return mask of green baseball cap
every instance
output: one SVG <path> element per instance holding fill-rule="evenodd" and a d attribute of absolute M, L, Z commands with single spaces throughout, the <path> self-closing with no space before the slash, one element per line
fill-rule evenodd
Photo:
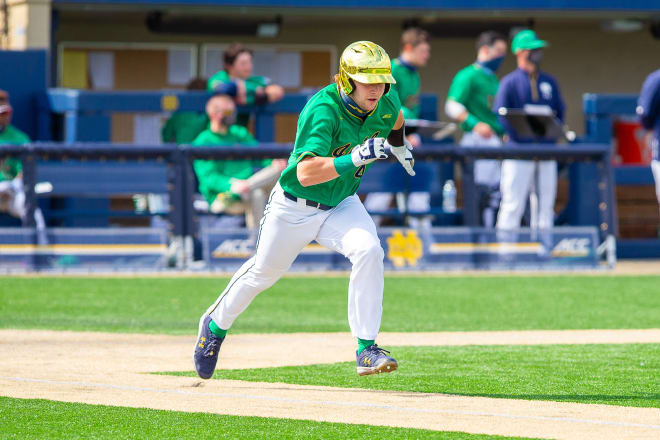
<path fill-rule="evenodd" d="M 546 47 L 549 45 L 546 41 L 538 39 L 535 32 L 529 29 L 525 29 L 517 33 L 513 39 L 512 44 L 512 51 L 514 54 L 521 50 L 531 50 Z"/>

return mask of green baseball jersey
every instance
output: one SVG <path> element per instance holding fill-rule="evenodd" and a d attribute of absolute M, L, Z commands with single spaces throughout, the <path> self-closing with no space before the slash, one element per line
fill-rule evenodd
<path fill-rule="evenodd" d="M 297 132 L 294 147 L 289 159 L 287 168 L 283 172 L 279 181 L 284 190 L 296 196 L 331 206 L 336 206 L 343 200 L 357 191 L 363 175 L 370 165 L 356 167 L 353 172 L 345 173 L 334 179 L 324 183 L 303 187 L 297 179 L 297 165 L 305 156 L 337 157 L 351 153 L 352 149 L 373 137 L 387 137 L 395 124 L 401 107 L 397 93 L 390 92 L 382 97 L 375 108 L 364 121 L 346 110 L 339 94 L 337 84 L 331 84 L 318 92 L 307 102 L 298 119 Z"/>
<path fill-rule="evenodd" d="M 251 106 L 255 104 L 256 96 L 256 90 L 260 87 L 265 87 L 271 82 L 267 77 L 253 75 L 244 81 L 246 90 L 246 105 Z M 221 70 L 209 78 L 207 85 L 207 91 L 213 92 L 216 86 L 222 83 L 228 83 L 233 81 L 226 70 Z M 238 113 L 236 122 L 238 125 L 247 126 L 250 119 L 250 113 Z"/>
<path fill-rule="evenodd" d="M 209 126 L 209 120 L 207 115 L 203 113 L 193 112 L 174 112 L 166 122 L 162 129 L 161 134 L 164 143 L 189 144 L 203 131 Z"/>
<path fill-rule="evenodd" d="M 393 84 L 393 88 L 397 93 L 402 106 L 403 115 L 405 119 L 418 119 L 420 108 L 420 79 L 417 70 L 397 59 L 392 60 L 392 74 L 396 81 L 396 84 Z"/>
<path fill-rule="evenodd" d="M 233 160 L 229 161 L 213 160 L 195 160 L 193 166 L 199 182 L 200 191 L 209 203 L 213 203 L 218 194 L 230 191 L 232 179 L 244 180 L 252 176 L 256 169 L 270 165 L 273 160 L 267 160 Z M 215 133 L 209 129 L 205 130 L 194 139 L 192 145 L 196 147 L 213 146 L 228 146 L 239 144 L 254 148 L 258 143 L 244 126 L 232 125 L 226 134 Z"/>
<path fill-rule="evenodd" d="M 474 63 L 464 68 L 457 73 L 452 82 L 448 94 L 448 98 L 456 101 L 466 107 L 466 111 L 475 118 L 469 118 L 461 124 L 462 131 L 472 131 L 477 122 L 483 122 L 487 124 L 497 133 L 501 135 L 505 132 L 499 123 L 495 114 L 492 110 L 493 102 L 499 86 L 498 80 L 495 74 Z"/>
<path fill-rule="evenodd" d="M 11 180 L 15 178 L 22 170 L 22 164 L 20 158 L 7 158 L 3 160 L 0 158 L 0 181 Z M 29 137 L 24 133 L 11 125 L 8 125 L 0 134 L 0 145 L 5 144 L 12 144 L 17 145 L 29 143 L 30 141 Z"/>

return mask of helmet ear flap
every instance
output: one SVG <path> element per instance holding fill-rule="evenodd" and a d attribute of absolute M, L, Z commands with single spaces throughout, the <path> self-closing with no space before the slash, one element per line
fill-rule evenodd
<path fill-rule="evenodd" d="M 347 95 L 349 95 L 354 89 L 354 84 L 352 80 L 346 73 L 344 70 L 340 70 L 339 79 L 340 85 L 342 89 L 343 92 Z"/>
<path fill-rule="evenodd" d="M 350 78 L 348 78 L 348 82 L 349 84 L 350 90 L 345 93 L 348 95 L 350 95 L 351 92 L 355 90 L 355 85 L 354 81 Z"/>

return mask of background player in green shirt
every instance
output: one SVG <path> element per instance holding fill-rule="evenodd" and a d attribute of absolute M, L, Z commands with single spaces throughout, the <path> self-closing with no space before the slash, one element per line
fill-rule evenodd
<path fill-rule="evenodd" d="M 215 213 L 226 212 L 231 214 L 246 213 L 246 224 L 248 228 L 256 228 L 263 215 L 267 194 L 276 182 L 282 170 L 286 165 L 286 160 L 195 160 L 193 166 L 199 181 L 200 190 L 210 206 L 210 211 Z M 235 124 L 235 104 L 229 95 L 215 95 L 207 103 L 206 110 L 210 123 L 209 128 L 203 131 L 192 142 L 193 146 L 223 146 L 244 145 L 249 148 L 259 145 L 246 128 Z"/>
<path fill-rule="evenodd" d="M 401 109 L 406 120 L 419 118 L 420 104 L 420 80 L 418 69 L 427 65 L 431 52 L 429 33 L 419 28 L 408 28 L 401 35 L 401 49 L 399 57 L 392 60 L 392 75 L 397 83 L 392 85 L 392 90 L 396 92 L 402 105 Z M 386 211 L 392 203 L 393 194 L 388 192 L 372 192 L 367 195 L 364 203 L 368 211 Z M 430 207 L 430 194 L 426 192 L 410 192 L 407 199 L 408 212 L 428 211 Z M 421 138 L 410 130 L 406 137 L 413 147 L 419 147 L 421 143 Z M 383 219 L 379 216 L 374 216 L 374 220 L 378 226 Z M 417 218 L 410 217 L 411 227 L 416 223 Z M 430 219 L 425 220 L 430 224 Z"/>
<path fill-rule="evenodd" d="M 25 197 L 22 181 L 22 166 L 20 158 L 0 158 L 0 212 L 5 212 L 17 218 L 23 218 Z M 0 145 L 5 144 L 10 144 L 19 145 L 29 143 L 30 141 L 29 137 L 23 132 L 11 125 L 11 119 L 13 111 L 9 99 L 9 95 L 5 90 L 0 90 Z"/>
<path fill-rule="evenodd" d="M 253 52 L 239 43 L 234 43 L 228 47 L 223 56 L 224 68 L 209 78 L 207 85 L 207 91 L 224 93 L 234 97 L 237 105 L 248 106 L 261 105 L 278 101 L 284 97 L 284 89 L 279 85 L 271 84 L 270 79 L 262 76 L 253 75 Z M 250 113 L 240 113 L 237 117 L 237 124 L 247 126 L 250 119 Z"/>
<path fill-rule="evenodd" d="M 340 58 L 340 73 L 335 77 L 336 82 L 316 93 L 308 102 L 299 117 L 295 144 L 287 167 L 272 192 L 260 226 L 255 255 L 238 270 L 217 300 L 201 317 L 194 357 L 195 366 L 199 376 L 206 379 L 211 377 L 216 365 L 220 346 L 234 321 L 258 294 L 272 285 L 285 273 L 302 249 L 313 240 L 346 256 L 352 264 L 348 293 L 348 315 L 351 332 L 357 339 L 356 365 L 358 374 L 363 375 L 395 371 L 398 362 L 375 344 L 381 321 L 384 282 L 383 267 L 384 253 L 373 222 L 356 194 L 361 178 L 375 160 L 387 158 L 386 146 L 410 174 L 414 176 L 411 146 L 404 139 L 403 117 L 398 96 L 389 90 L 394 81 L 389 58 L 381 47 L 369 41 L 359 41 L 348 46 Z"/>
<path fill-rule="evenodd" d="M 420 91 L 421 85 L 418 69 L 426 66 L 430 58 L 431 53 L 430 38 L 428 32 L 418 28 L 409 28 L 402 33 L 401 42 L 401 51 L 399 57 L 392 61 L 392 74 L 396 81 L 392 88 L 397 92 L 402 105 L 402 110 L 405 119 L 418 119 L 420 110 Z M 408 139 L 415 148 L 420 145 L 420 140 L 419 136 L 409 134 Z"/>
<path fill-rule="evenodd" d="M 458 72 L 451 83 L 445 107 L 448 116 L 460 122 L 464 135 L 460 142 L 461 146 L 496 147 L 501 145 L 500 137 L 505 133 L 492 109 L 494 100 L 499 84 L 496 73 L 504 58 L 507 50 L 507 39 L 497 32 L 487 31 L 479 35 L 476 43 L 477 53 L 476 61 Z M 482 226 L 493 227 L 500 201 L 499 185 L 500 181 L 500 162 L 493 160 L 478 160 L 475 164 L 474 171 L 475 181 L 479 195 Z"/>
<path fill-rule="evenodd" d="M 24 221 L 26 215 L 25 204 L 25 194 L 22 177 L 22 164 L 19 158 L 10 158 L 4 159 L 0 158 L 0 212 L 5 212 Z M 0 90 L 0 144 L 11 144 L 20 145 L 29 143 L 30 139 L 26 134 L 10 124 L 13 111 L 9 99 L 9 95 L 5 90 Z M 37 234 L 37 244 L 47 244 L 46 226 L 43 214 L 39 207 L 35 207 L 34 217 Z"/>
<path fill-rule="evenodd" d="M 204 130 L 208 128 L 209 120 L 205 111 L 178 111 L 173 113 L 164 125 L 161 131 L 161 138 L 164 143 L 189 144 Z M 206 81 L 200 78 L 196 78 L 187 83 L 186 90 L 190 91 L 206 89 Z"/>

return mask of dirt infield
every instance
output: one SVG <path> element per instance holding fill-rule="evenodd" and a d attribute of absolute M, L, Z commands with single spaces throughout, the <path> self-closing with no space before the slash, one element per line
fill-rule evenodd
<path fill-rule="evenodd" d="M 363 423 L 367 420 L 378 425 L 542 438 L 575 439 L 656 439 L 660 437 L 660 409 L 587 404 L 484 398 L 408 392 L 374 391 L 272 383 L 262 383 L 222 380 L 204 381 L 193 378 L 145 374 L 150 372 L 192 370 L 192 348 L 195 337 L 25 330 L 0 330 L 0 395 L 23 398 L 39 398 L 62 401 L 197 412 L 291 418 L 346 423 Z M 354 343 L 350 335 L 341 333 L 232 335 L 223 346 L 219 368 L 251 368 L 350 361 L 354 359 Z M 416 345 L 513 344 L 660 343 L 660 329 L 647 330 L 618 330 L 418 333 L 382 333 L 378 341 L 388 346 L 407 345 L 414 339 Z M 323 350 L 305 350 L 311 343 L 323 345 Z"/>

